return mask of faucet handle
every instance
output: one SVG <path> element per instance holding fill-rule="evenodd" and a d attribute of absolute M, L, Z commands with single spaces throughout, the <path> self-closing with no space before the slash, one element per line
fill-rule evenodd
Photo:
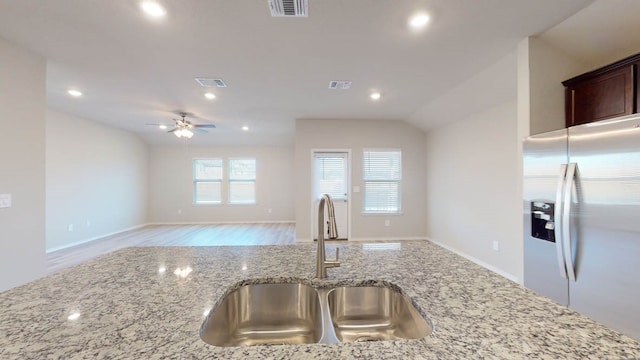
<path fill-rule="evenodd" d="M 335 260 L 327 261 L 326 259 L 323 264 L 324 264 L 325 269 L 326 268 L 340 267 L 339 256 L 339 250 L 340 249 L 336 248 L 336 256 Z"/>

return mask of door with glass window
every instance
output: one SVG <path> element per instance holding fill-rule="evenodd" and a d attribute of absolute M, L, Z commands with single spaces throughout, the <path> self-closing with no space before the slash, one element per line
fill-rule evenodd
<path fill-rule="evenodd" d="M 348 152 L 314 152 L 313 157 L 313 181 L 312 194 L 313 198 L 312 205 L 312 229 L 313 239 L 317 239 L 318 231 L 318 213 L 319 201 L 323 194 L 329 194 L 333 200 L 336 224 L 338 232 L 338 239 L 347 239 L 349 230 L 348 215 L 348 209 L 349 205 L 348 200 L 349 178 L 349 159 Z M 323 225 L 323 232 L 327 240 L 327 211 L 325 206 L 325 222 Z"/>

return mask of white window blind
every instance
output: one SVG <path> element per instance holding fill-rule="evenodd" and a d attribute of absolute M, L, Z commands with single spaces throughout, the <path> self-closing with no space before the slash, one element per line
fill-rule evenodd
<path fill-rule="evenodd" d="M 314 167 L 315 165 L 315 188 L 314 190 L 315 198 L 318 199 L 324 194 L 329 194 L 333 200 L 342 200 L 346 198 L 347 189 L 346 176 L 346 159 L 344 155 L 340 154 L 319 153 L 315 155 Z"/>
<path fill-rule="evenodd" d="M 222 193 L 221 188 L 223 178 L 222 163 L 222 159 L 197 159 L 193 161 L 194 201 L 195 204 L 221 204 L 222 200 Z"/>
<path fill-rule="evenodd" d="M 364 182 L 363 203 L 363 213 L 401 213 L 401 181 L 402 177 L 401 154 L 401 150 L 365 150 L 363 154 L 363 178 Z"/>
<path fill-rule="evenodd" d="M 256 193 L 255 189 L 256 177 L 256 159 L 229 159 L 229 204 L 256 204 Z"/>

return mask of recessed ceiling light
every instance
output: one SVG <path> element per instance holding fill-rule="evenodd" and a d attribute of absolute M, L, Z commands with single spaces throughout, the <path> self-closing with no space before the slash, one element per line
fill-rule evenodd
<path fill-rule="evenodd" d="M 165 16 L 166 14 L 166 10 L 158 3 L 154 1 L 142 1 L 140 4 L 141 9 L 148 15 L 155 18 L 160 18 Z"/>
<path fill-rule="evenodd" d="M 210 92 L 204 94 L 204 96 L 208 99 L 215 99 L 216 97 L 216 95 L 212 93 L 208 93 Z"/>
<path fill-rule="evenodd" d="M 68 90 L 68 94 L 75 97 L 79 97 L 83 95 L 83 93 L 77 90 L 71 89 L 72 90 Z"/>
<path fill-rule="evenodd" d="M 412 16 L 409 20 L 409 26 L 415 29 L 422 28 L 426 26 L 429 23 L 430 19 L 429 15 L 428 15 L 424 13 L 420 13 Z"/>
<path fill-rule="evenodd" d="M 158 128 L 165 130 L 163 129 L 167 129 L 167 125 L 162 124 L 158 126 L 160 127 Z"/>
<path fill-rule="evenodd" d="M 379 100 L 381 98 L 381 94 L 379 92 L 375 92 L 370 94 L 370 98 L 373 100 Z"/>
<path fill-rule="evenodd" d="M 247 126 L 243 126 L 242 129 L 244 131 L 248 131 L 249 129 L 249 127 Z"/>

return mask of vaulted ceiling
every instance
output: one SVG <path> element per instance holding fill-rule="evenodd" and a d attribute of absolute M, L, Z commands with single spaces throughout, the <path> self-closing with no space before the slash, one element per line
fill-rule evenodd
<path fill-rule="evenodd" d="M 266 0 L 160 0 L 167 11 L 166 18 L 153 20 L 141 13 L 138 0 L 98 1 L 74 0 L 0 0 L 0 36 L 43 55 L 47 60 L 47 100 L 51 108 L 138 133 L 148 143 L 174 143 L 179 140 L 146 123 L 169 123 L 177 111 L 187 111 L 216 124 L 217 128 L 207 134 L 199 134 L 190 141 L 200 144 L 280 144 L 293 142 L 295 119 L 362 119 L 409 120 L 425 130 L 434 125 L 428 117 L 412 116 L 471 76 L 490 66 L 513 50 L 519 41 L 528 36 L 542 33 L 590 4 L 592 0 L 309 0 L 309 17 L 283 18 L 272 17 Z M 431 21 L 425 29 L 417 31 L 407 27 L 407 18 L 419 11 L 430 13 Z M 205 89 L 196 83 L 195 77 L 222 78 L 229 87 Z M 351 80 L 353 85 L 347 90 L 329 90 L 330 80 Z M 85 94 L 77 99 L 67 94 L 69 88 L 80 89 Z M 374 102 L 368 95 L 379 91 L 382 98 Z M 217 97 L 211 101 L 203 96 L 208 90 Z"/>

